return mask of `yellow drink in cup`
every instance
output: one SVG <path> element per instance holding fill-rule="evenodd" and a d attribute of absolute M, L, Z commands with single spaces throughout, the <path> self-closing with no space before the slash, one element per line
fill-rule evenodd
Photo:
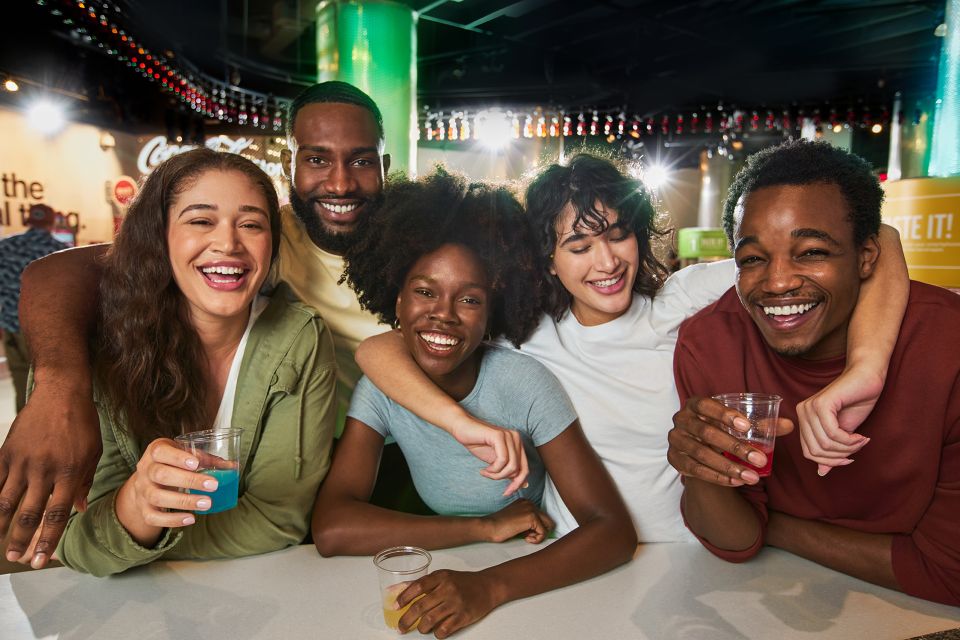
<path fill-rule="evenodd" d="M 427 551 L 416 547 L 402 546 L 385 549 L 374 557 L 374 562 L 378 569 L 384 620 L 387 627 L 398 631 L 399 621 L 413 603 L 421 597 L 416 598 L 401 609 L 395 609 L 397 598 L 414 580 L 427 575 L 431 558 Z"/>
<path fill-rule="evenodd" d="M 384 590 L 383 599 L 383 614 L 384 620 L 388 628 L 395 630 L 399 630 L 399 621 L 413 603 L 423 597 L 422 594 L 400 609 L 393 608 L 397 599 L 410 583 L 408 582 L 403 582 L 392 585 Z M 418 618 L 413 626 L 420 622 Z"/>

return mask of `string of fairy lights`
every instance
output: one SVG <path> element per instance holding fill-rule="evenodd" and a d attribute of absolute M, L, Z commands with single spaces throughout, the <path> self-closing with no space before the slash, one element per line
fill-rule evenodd
<path fill-rule="evenodd" d="M 886 105 L 875 108 L 865 104 L 852 105 L 842 109 L 827 104 L 820 106 L 745 109 L 720 105 L 715 109 L 667 112 L 644 116 L 632 114 L 621 108 L 603 110 L 587 109 L 570 112 L 537 108 L 526 110 L 438 110 L 422 109 L 418 119 L 417 139 L 431 141 L 462 141 L 479 140 L 490 132 L 514 139 L 602 136 L 610 142 L 626 137 L 667 136 L 763 132 L 799 133 L 805 124 L 818 128 L 831 127 L 835 133 L 845 129 L 864 129 L 879 134 L 891 123 L 891 111 Z M 912 115 L 913 123 L 919 123 L 923 113 L 918 107 Z M 898 121 L 903 124 L 904 114 L 899 113 Z"/>
<path fill-rule="evenodd" d="M 61 20 L 72 36 L 114 58 L 137 74 L 157 85 L 199 115 L 239 125 L 277 132 L 283 130 L 289 100 L 220 82 L 193 68 L 185 69 L 183 61 L 174 62 L 169 55 L 157 53 L 144 46 L 123 24 L 123 15 L 118 4 L 107 0 L 37 0 L 37 4 L 47 8 L 52 16 Z"/>
<path fill-rule="evenodd" d="M 830 127 L 836 132 L 846 129 L 864 129 L 879 134 L 891 123 L 891 112 L 886 104 L 857 99 L 842 106 L 838 103 L 800 106 L 795 105 L 744 107 L 722 105 L 641 115 L 630 112 L 627 107 L 564 109 L 537 107 L 526 109 L 432 109 L 426 106 L 418 113 L 416 136 L 417 140 L 466 142 L 494 138 L 509 140 L 541 138 L 602 137 L 611 143 L 629 138 L 640 139 L 649 136 L 719 135 L 762 132 L 787 134 L 800 133 L 803 126 Z M 47 8 L 74 37 L 116 59 L 130 70 L 155 84 L 198 115 L 245 127 L 276 132 L 284 130 L 289 99 L 257 92 L 211 78 L 169 52 L 159 54 L 146 47 L 124 25 L 124 14 L 115 0 L 36 0 L 37 4 Z M 911 114 L 913 123 L 919 123 L 923 112 L 918 108 Z M 901 112 L 897 118 L 902 123 L 905 115 Z"/>

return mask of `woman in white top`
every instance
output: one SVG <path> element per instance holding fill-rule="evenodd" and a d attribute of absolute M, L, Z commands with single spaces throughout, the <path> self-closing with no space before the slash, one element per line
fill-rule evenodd
<path fill-rule="evenodd" d="M 691 541 L 678 511 L 681 489 L 678 473 L 667 463 L 667 435 L 679 403 L 673 379 L 673 352 L 680 323 L 721 296 L 734 282 L 735 267 L 732 261 L 689 267 L 668 278 L 651 245 L 664 234 L 657 227 L 657 214 L 640 182 L 632 179 L 608 161 L 580 153 L 565 166 L 552 164 L 531 183 L 526 194 L 527 213 L 535 230 L 548 295 L 544 305 L 545 316 L 531 338 L 520 349 L 539 360 L 555 374 L 568 393 L 580 417 L 583 431 L 618 485 L 633 518 L 640 542 Z M 888 350 L 858 350 L 856 346 L 879 335 L 895 335 L 906 303 L 907 279 L 895 255 L 881 267 L 879 276 L 865 286 L 854 318 L 847 369 L 841 377 L 812 400 L 823 425 L 836 425 L 836 412 L 860 401 L 857 381 L 885 372 Z M 379 388 L 407 408 L 432 423 L 450 427 L 476 420 L 448 401 L 414 367 L 394 332 L 364 341 L 356 355 L 359 365 Z M 577 525 L 549 483 L 544 495 L 544 508 L 557 524 L 556 532 L 562 536 Z M 758 481 L 754 472 L 741 465 L 731 465 L 731 477 L 748 484 Z M 828 435 L 843 441 L 833 428 Z"/>

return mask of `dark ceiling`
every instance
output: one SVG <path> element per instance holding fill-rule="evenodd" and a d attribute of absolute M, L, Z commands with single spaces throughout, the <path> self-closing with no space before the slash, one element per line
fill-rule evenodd
<path fill-rule="evenodd" d="M 888 103 L 894 91 L 920 95 L 934 91 L 940 40 L 933 31 L 943 20 L 945 1 L 760 0 L 518 0 L 402 0 L 420 14 L 418 24 L 418 95 L 420 104 L 443 109 L 495 104 L 575 109 L 621 107 L 642 115 L 714 104 L 769 106 L 829 101 Z M 157 52 L 169 52 L 177 64 L 192 66 L 211 77 L 255 91 L 290 97 L 315 78 L 315 29 L 310 18 L 317 0 L 119 0 L 111 3 L 130 33 Z M 23 29 L 7 29 L 0 50 L 0 70 L 45 82 L 61 82 L 133 120 L 149 120 L 128 105 L 149 101 L 160 92 L 92 48 L 85 48 L 49 11 L 59 0 L 18 0 L 7 8 Z M 81 60 L 82 70 L 70 69 Z"/>

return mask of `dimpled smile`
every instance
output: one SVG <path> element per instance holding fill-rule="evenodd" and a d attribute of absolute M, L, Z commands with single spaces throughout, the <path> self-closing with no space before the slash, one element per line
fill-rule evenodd
<path fill-rule="evenodd" d="M 601 280 L 590 281 L 590 284 L 600 288 L 605 288 L 610 287 L 618 283 L 622 278 L 623 274 L 616 276 L 617 277 Z"/>
<path fill-rule="evenodd" d="M 782 316 L 801 315 L 812 309 L 818 305 L 818 303 L 806 303 L 808 304 L 795 305 L 773 306 L 762 306 L 764 313 L 769 316 Z"/>
<path fill-rule="evenodd" d="M 450 350 L 461 342 L 460 339 L 446 334 L 434 332 L 420 332 L 418 334 L 421 339 L 428 343 L 434 348 L 441 350 Z"/>
<path fill-rule="evenodd" d="M 324 208 L 333 213 L 340 214 L 348 213 L 356 209 L 359 205 L 359 203 L 343 204 L 338 204 L 323 202 L 321 204 Z"/>

